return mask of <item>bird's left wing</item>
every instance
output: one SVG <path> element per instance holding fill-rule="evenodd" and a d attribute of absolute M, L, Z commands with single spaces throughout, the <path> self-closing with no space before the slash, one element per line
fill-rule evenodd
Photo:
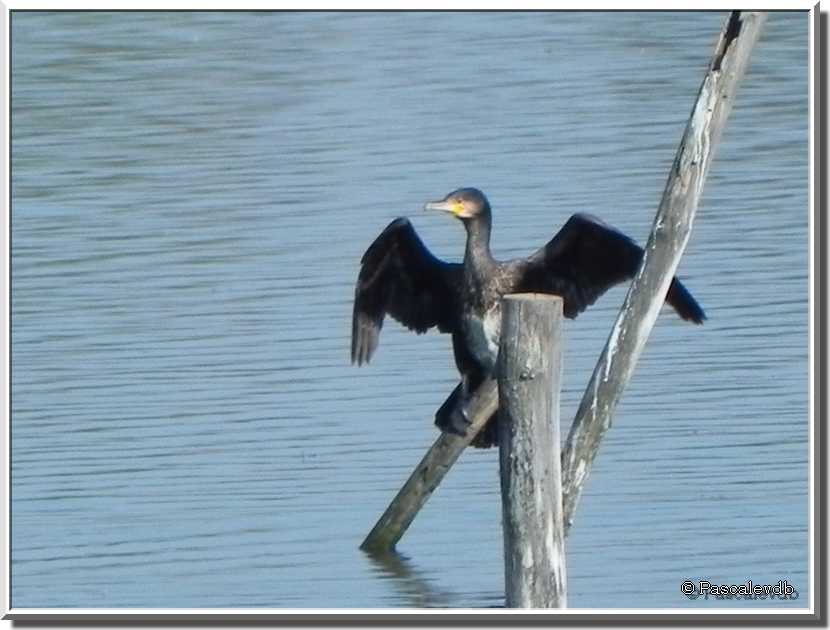
<path fill-rule="evenodd" d="M 611 287 L 634 276 L 643 257 L 643 250 L 628 236 L 591 215 L 574 214 L 552 240 L 521 265 L 521 277 L 516 290 L 526 292 L 540 292 L 561 295 L 564 300 L 564 315 L 572 319 L 594 302 Z M 699 304 L 679 280 L 675 277 L 672 281 L 666 300 L 683 319 L 701 324 L 706 317 Z"/>
<path fill-rule="evenodd" d="M 407 218 L 399 218 L 388 225 L 367 250 L 361 260 L 361 267 L 356 284 L 352 326 L 351 360 L 359 365 L 370 360 L 377 346 L 384 318 L 387 313 L 410 329 L 422 333 L 435 326 L 443 332 L 452 332 L 456 328 L 458 293 L 460 284 L 461 266 L 445 262 L 435 257 L 422 242 Z"/>

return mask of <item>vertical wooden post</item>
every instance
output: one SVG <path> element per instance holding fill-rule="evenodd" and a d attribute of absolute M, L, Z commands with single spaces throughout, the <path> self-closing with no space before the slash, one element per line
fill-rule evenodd
<path fill-rule="evenodd" d="M 506 606 L 514 608 L 566 608 L 566 580 L 560 459 L 559 403 L 562 351 L 561 346 L 562 298 L 535 294 L 518 294 L 505 297 L 502 302 L 502 326 L 500 350 L 497 368 L 500 412 L 499 425 L 500 460 L 505 566 Z"/>

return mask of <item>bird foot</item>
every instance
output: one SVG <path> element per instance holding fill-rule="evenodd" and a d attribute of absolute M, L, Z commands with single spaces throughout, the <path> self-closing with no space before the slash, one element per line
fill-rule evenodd
<path fill-rule="evenodd" d="M 450 416 L 450 421 L 445 428 L 446 431 L 465 437 L 472 423 L 469 414 L 469 410 L 466 405 L 458 405 Z"/>

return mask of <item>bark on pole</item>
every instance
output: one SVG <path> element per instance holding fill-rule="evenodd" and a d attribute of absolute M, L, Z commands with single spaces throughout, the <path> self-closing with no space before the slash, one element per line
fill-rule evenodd
<path fill-rule="evenodd" d="M 499 439 L 504 548 L 506 604 L 507 608 L 566 608 L 566 573 L 560 460 L 559 399 L 562 364 L 561 326 L 563 301 L 558 297 L 534 294 L 517 294 L 504 297 L 502 304 L 502 329 L 497 369 L 499 393 Z"/>
<path fill-rule="evenodd" d="M 632 373 L 662 306 L 671 281 L 691 232 L 692 224 L 711 160 L 732 105 L 740 79 L 744 73 L 766 16 L 763 12 L 733 11 L 726 21 L 679 147 L 646 247 L 642 264 L 629 290 L 579 407 L 562 454 L 564 505 L 566 528 L 570 527 L 578 501 L 603 437 L 611 425 L 613 412 Z"/>

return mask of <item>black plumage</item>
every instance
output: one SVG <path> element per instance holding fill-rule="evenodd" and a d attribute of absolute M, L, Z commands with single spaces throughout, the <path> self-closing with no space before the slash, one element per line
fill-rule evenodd
<path fill-rule="evenodd" d="M 495 369 L 500 323 L 500 299 L 505 294 L 521 292 L 551 293 L 563 297 L 564 316 L 573 319 L 611 287 L 634 277 L 644 251 L 625 234 L 587 214 L 574 214 L 548 243 L 528 258 L 499 262 L 492 257 L 489 245 L 492 219 L 489 202 L 478 189 L 464 188 L 452 192 L 439 202 L 428 203 L 424 209 L 448 211 L 462 221 L 468 234 L 463 264 L 444 262 L 430 253 L 406 217 L 394 220 L 374 241 L 363 256 L 355 291 L 351 356 L 353 363 L 368 363 L 376 349 L 384 318 L 387 314 L 419 334 L 433 328 L 452 335 L 454 358 L 463 380 L 436 413 L 436 424 L 444 430 L 463 432 L 467 427 L 466 403 L 479 384 Z M 679 280 L 674 277 L 665 300 L 685 320 L 701 324 L 706 317 L 702 309 Z M 497 428 L 494 415 L 472 444 L 484 448 L 497 442 Z"/>

